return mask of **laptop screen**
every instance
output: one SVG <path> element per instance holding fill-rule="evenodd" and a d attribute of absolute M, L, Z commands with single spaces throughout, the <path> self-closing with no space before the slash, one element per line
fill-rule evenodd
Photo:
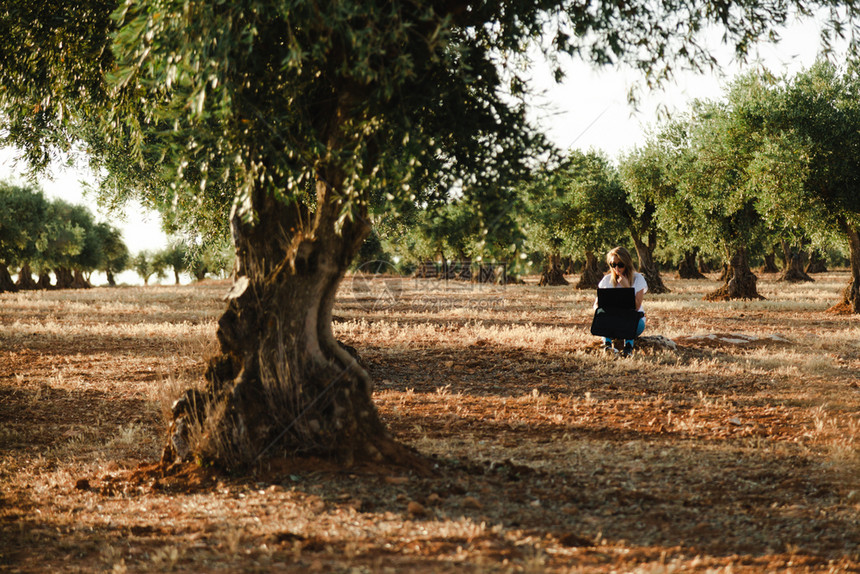
<path fill-rule="evenodd" d="M 629 288 L 598 288 L 597 293 L 598 303 L 598 307 L 607 310 L 636 310 L 635 301 L 635 289 L 631 287 Z"/>

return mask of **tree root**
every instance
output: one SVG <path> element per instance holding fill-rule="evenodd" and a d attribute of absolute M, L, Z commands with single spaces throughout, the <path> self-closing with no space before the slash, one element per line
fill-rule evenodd
<path fill-rule="evenodd" d="M 792 267 L 785 271 L 785 272 L 778 280 L 792 283 L 809 282 L 814 282 L 813 278 L 800 268 L 796 268 Z"/>
<path fill-rule="evenodd" d="M 562 270 L 558 267 L 554 267 L 547 270 L 543 273 L 539 282 L 539 286 L 558 286 L 569 285 L 569 282 L 564 277 Z"/>

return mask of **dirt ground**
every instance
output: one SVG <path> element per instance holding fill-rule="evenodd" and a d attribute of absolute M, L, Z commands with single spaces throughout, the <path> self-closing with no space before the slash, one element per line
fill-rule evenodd
<path fill-rule="evenodd" d="M 531 284 L 496 287 L 395 278 L 347 280 L 335 313 L 335 334 L 360 351 L 376 384 L 375 401 L 394 435 L 434 460 L 437 476 L 422 478 L 396 468 L 338 468 L 321 460 L 271 460 L 250 477 L 227 476 L 191 466 L 177 466 L 161 474 L 150 472 L 159 455 L 169 404 L 183 389 L 200 383 L 206 357 L 214 352 L 215 325 L 228 287 L 226 283 L 0 294 L 0 572 L 773 572 L 860 572 L 860 317 L 828 313 L 849 275 L 840 271 L 817 275 L 815 283 L 789 285 L 765 275 L 758 282 L 764 301 L 707 303 L 700 300 L 717 282 L 665 279 L 672 293 L 647 297 L 648 335 L 661 335 L 677 343 L 676 350 L 641 345 L 629 360 L 604 356 L 588 330 L 593 293 Z"/>

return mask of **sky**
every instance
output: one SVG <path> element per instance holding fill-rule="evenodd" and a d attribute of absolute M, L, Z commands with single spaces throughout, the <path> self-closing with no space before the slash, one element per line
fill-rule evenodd
<path fill-rule="evenodd" d="M 720 72 L 701 74 L 690 72 L 677 73 L 675 80 L 652 92 L 642 89 L 638 112 L 627 102 L 628 90 L 643 79 L 634 71 L 618 67 L 595 69 L 579 61 L 570 60 L 565 63 L 566 78 L 560 85 L 553 82 L 547 65 L 537 63 L 533 68 L 533 85 L 538 92 L 533 118 L 546 132 L 550 139 L 562 148 L 600 149 L 613 159 L 643 143 L 649 127 L 656 125 L 658 108 L 662 108 L 671 113 L 683 112 L 694 98 L 719 99 L 727 82 L 759 61 L 775 73 L 794 74 L 814 63 L 820 47 L 819 29 L 814 21 L 793 25 L 783 32 L 780 44 L 760 44 L 751 55 L 745 67 L 734 62 L 730 50 L 720 45 L 718 37 L 711 39 L 710 45 L 720 64 Z M 138 205 L 129 205 L 125 221 L 110 221 L 122 230 L 124 240 L 133 254 L 143 250 L 158 250 L 167 245 L 167 237 L 161 232 L 159 214 L 144 210 Z M 72 203 L 87 205 L 99 218 L 99 207 L 84 194 L 87 171 L 56 168 L 52 179 L 42 178 L 38 182 L 49 197 L 60 197 Z M 22 170 L 15 168 L 10 150 L 0 150 L 0 179 L 19 177 Z"/>
<path fill-rule="evenodd" d="M 126 217 L 124 221 L 118 221 L 106 215 L 86 192 L 87 183 L 92 183 L 92 177 L 85 168 L 68 168 L 55 164 L 50 171 L 50 175 L 41 176 L 36 183 L 45 193 L 46 197 L 62 199 L 70 203 L 87 206 L 98 221 L 108 221 L 122 231 L 124 240 L 132 254 L 145 250 L 156 251 L 167 246 L 167 239 L 160 228 L 160 217 L 157 213 L 143 209 L 139 204 L 133 203 L 126 208 Z M 26 182 L 26 169 L 16 164 L 14 150 L 0 149 L 0 179 L 9 179 L 20 182 Z"/>
<path fill-rule="evenodd" d="M 793 23 L 781 33 L 782 41 L 777 44 L 759 44 L 750 54 L 745 65 L 735 62 L 731 48 L 721 45 L 718 34 L 708 39 L 720 67 L 713 73 L 701 74 L 693 72 L 677 73 L 675 80 L 650 93 L 643 86 L 637 112 L 627 101 L 628 90 L 638 84 L 644 86 L 641 74 L 622 67 L 596 69 L 580 61 L 565 62 L 567 77 L 561 84 L 555 84 L 546 65 L 534 67 L 533 85 L 546 92 L 537 99 L 550 109 L 535 113 L 535 118 L 544 128 L 551 140 L 563 149 L 576 148 L 587 150 L 591 148 L 603 150 L 611 158 L 616 158 L 622 153 L 644 143 L 648 128 L 657 124 L 659 107 L 670 113 L 682 113 L 694 99 L 721 99 L 724 87 L 731 79 L 761 63 L 775 74 L 793 75 L 814 63 L 820 49 L 820 30 L 816 21 Z"/>

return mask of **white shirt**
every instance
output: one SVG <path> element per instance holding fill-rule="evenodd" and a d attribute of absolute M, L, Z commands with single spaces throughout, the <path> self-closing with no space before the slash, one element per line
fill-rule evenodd
<path fill-rule="evenodd" d="M 643 275 L 637 272 L 634 272 L 634 280 L 633 284 L 634 292 L 638 294 L 640 291 L 647 292 L 648 288 L 647 283 Z M 611 280 L 612 276 L 611 272 L 604 276 L 598 284 L 598 288 L 613 288 Z M 644 312 L 644 302 L 637 311 Z"/>

